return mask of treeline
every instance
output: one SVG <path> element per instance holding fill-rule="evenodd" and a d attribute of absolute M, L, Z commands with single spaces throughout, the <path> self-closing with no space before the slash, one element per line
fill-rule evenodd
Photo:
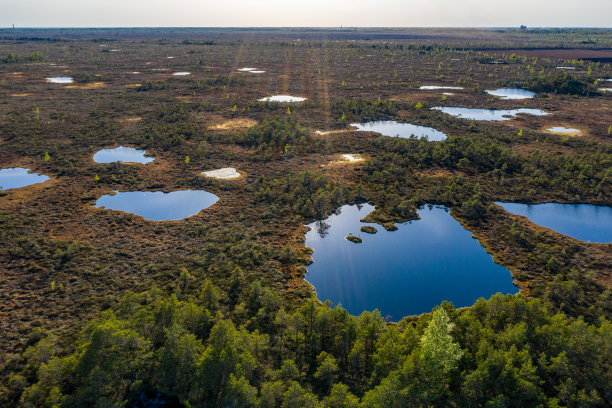
<path fill-rule="evenodd" d="M 269 207 L 279 215 L 299 214 L 307 219 L 323 219 L 333 210 L 337 208 L 353 197 L 345 186 L 333 183 L 327 175 L 314 172 L 304 172 L 296 175 L 290 173 L 278 178 L 269 180 L 262 177 L 250 188 L 255 194 L 256 201 L 268 203 Z"/>
<path fill-rule="evenodd" d="M 480 300 L 469 309 L 457 310 L 445 302 L 430 314 L 407 318 L 396 324 L 386 324 L 377 310 L 352 317 L 344 309 L 310 301 L 292 313 L 284 309 L 277 294 L 255 282 L 249 285 L 237 271 L 226 296 L 209 281 L 195 288 L 177 281 L 177 292 L 168 298 L 155 288 L 142 294 L 129 294 L 85 329 L 68 355 L 56 356 L 53 336 L 46 336 L 25 351 L 26 369 L 10 379 L 10 393 L 21 406 L 79 407 L 84 406 L 145 406 L 154 399 L 192 407 L 399 407 L 448 406 L 477 407 L 609 407 L 612 388 L 612 325 L 604 318 L 595 325 L 550 312 L 546 304 L 520 295 L 494 296 L 488 301 Z"/>
<path fill-rule="evenodd" d="M 486 175 L 498 184 L 509 186 L 529 186 L 543 190 L 563 191 L 570 197 L 590 196 L 604 202 L 612 197 L 612 169 L 609 165 L 612 161 L 612 147 L 600 144 L 589 146 L 578 151 L 560 155 L 540 150 L 536 150 L 528 156 L 522 155 L 489 137 L 482 135 L 475 137 L 451 137 L 443 143 L 430 143 L 419 139 L 379 138 L 374 142 L 381 152 L 364 164 L 365 176 L 369 185 L 382 187 L 403 182 L 409 170 L 425 169 L 433 166 L 453 170 L 459 170 L 469 175 Z M 535 197 L 536 190 L 527 192 L 527 199 Z"/>
<path fill-rule="evenodd" d="M 596 88 L 594 85 L 594 79 L 588 76 L 571 75 L 567 73 L 549 74 L 535 76 L 527 79 L 523 82 L 522 86 L 535 92 L 540 93 L 551 93 L 558 94 L 579 95 L 584 96 L 596 94 Z"/>
<path fill-rule="evenodd" d="M 344 100 L 334 101 L 331 107 L 332 113 L 334 118 L 344 121 L 352 120 L 361 121 L 371 121 L 389 119 L 393 118 L 397 115 L 399 108 L 399 103 L 397 102 L 386 100 L 372 101 L 364 99 L 358 99 L 356 100 Z"/>
<path fill-rule="evenodd" d="M 25 58 L 13 53 L 10 53 L 5 57 L 0 60 L 3 63 L 7 64 L 23 62 L 39 62 L 44 61 L 43 57 L 41 56 L 39 52 L 34 52 Z"/>
<path fill-rule="evenodd" d="M 146 126 L 138 130 L 135 139 L 137 145 L 147 148 L 158 148 L 167 151 L 169 150 L 180 151 L 184 150 L 184 142 L 193 139 L 197 134 L 204 138 L 204 131 L 201 125 L 197 122 L 193 116 L 192 108 L 181 104 L 176 104 L 172 105 L 161 105 L 152 115 Z"/>
<path fill-rule="evenodd" d="M 267 117 L 259 124 L 251 128 L 244 132 L 235 134 L 232 139 L 233 142 L 242 146 L 255 149 L 259 158 L 263 160 L 267 160 L 283 158 L 287 159 L 310 152 L 320 151 L 324 149 L 326 142 L 319 138 L 314 138 L 307 127 L 302 126 L 296 118 L 290 115 L 285 115 L 272 118 Z"/>
<path fill-rule="evenodd" d="M 204 90 L 208 91 L 212 89 L 224 89 L 230 86 L 245 86 L 248 82 L 245 78 L 237 76 L 217 75 L 216 77 L 201 79 L 188 79 L 189 89 L 194 90 Z M 173 87 L 170 81 L 145 81 L 135 90 L 140 92 L 155 91 L 171 89 Z"/>

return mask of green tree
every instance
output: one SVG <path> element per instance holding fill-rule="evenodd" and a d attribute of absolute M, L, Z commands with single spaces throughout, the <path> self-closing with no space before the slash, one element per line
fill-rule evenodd
<path fill-rule="evenodd" d="M 326 394 L 330 391 L 338 376 L 339 369 L 335 358 L 324 351 L 319 354 L 317 358 L 318 363 L 318 367 L 314 374 L 314 377 L 320 384 L 322 391 Z"/>
<path fill-rule="evenodd" d="M 349 391 L 349 386 L 340 383 L 333 386 L 329 395 L 324 398 L 324 406 L 327 408 L 357 408 L 359 405 L 359 399 Z"/>
<path fill-rule="evenodd" d="M 455 342 L 450 333 L 454 326 L 451 322 L 446 311 L 442 307 L 438 307 L 432 314 L 432 319 L 427 327 L 421 340 L 421 356 L 426 370 L 430 377 L 434 381 L 439 381 L 456 368 L 459 361 L 463 353 L 458 343 Z"/>

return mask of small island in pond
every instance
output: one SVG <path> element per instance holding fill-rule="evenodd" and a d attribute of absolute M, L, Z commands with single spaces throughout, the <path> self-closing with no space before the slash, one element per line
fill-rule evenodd
<path fill-rule="evenodd" d="M 360 237 L 352 235 L 348 235 L 345 239 L 351 242 L 356 243 L 362 243 L 362 239 Z"/>
<path fill-rule="evenodd" d="M 377 229 L 375 227 L 371 226 L 363 226 L 359 229 L 363 232 L 370 234 L 375 234 L 377 233 Z"/>

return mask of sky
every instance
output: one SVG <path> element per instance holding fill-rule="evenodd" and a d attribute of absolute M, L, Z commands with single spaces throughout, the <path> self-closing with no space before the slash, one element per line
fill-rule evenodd
<path fill-rule="evenodd" d="M 612 0 L 362 0 L 179 0 L 0 0 L 0 27 L 10 27 L 13 23 L 17 27 L 249 27 L 382 27 L 513 27 L 523 24 L 532 27 L 612 27 Z"/>

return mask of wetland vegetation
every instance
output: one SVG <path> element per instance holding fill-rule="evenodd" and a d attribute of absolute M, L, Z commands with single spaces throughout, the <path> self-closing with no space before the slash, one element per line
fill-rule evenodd
<path fill-rule="evenodd" d="M 508 211 L 495 203 L 585 205 L 608 209 L 612 204 L 612 99 L 598 90 L 612 74 L 610 30 L 334 29 L 0 29 L 0 169 L 21 168 L 51 178 L 44 183 L 0 190 L 0 406 L 47 407 L 146 406 L 155 400 L 166 406 L 216 407 L 608 407 L 612 402 L 612 245 L 608 239 L 575 238 L 557 226 Z M 120 211 L 96 208 L 97 200 L 134 194 L 166 198 L 190 191 L 206 193 L 206 197 L 186 198 L 191 210 L 171 217 L 181 206 L 174 202 L 158 212 L 165 222 L 126 207 Z M 358 131 L 350 125 L 383 121 L 432 128 L 446 135 L 440 142 Z M 147 165 L 93 161 L 95 153 L 109 146 L 135 146 L 156 161 Z M 507 100 L 484 92 L 501 88 L 520 88 L 538 94 L 527 100 Z M 315 277 L 316 267 L 338 294 L 352 286 L 355 298 L 329 295 Z M 347 230 L 336 231 L 332 220 L 359 207 Z M 260 99 L 265 95 L 299 95 L 299 104 Z M 564 126 L 580 129 L 581 134 L 556 134 L 546 129 Z M 238 178 L 225 180 L 201 174 L 223 170 Z M 362 280 L 348 274 L 357 266 L 364 268 Z M 49 83 L 52 77 L 71 78 L 73 83 Z M 376 244 L 386 251 L 382 257 L 371 252 Z M 363 241 L 358 245 L 343 239 L 348 236 Z M 327 234 L 317 245 L 309 240 Z M 483 263 L 471 268 L 474 257 Z"/>

